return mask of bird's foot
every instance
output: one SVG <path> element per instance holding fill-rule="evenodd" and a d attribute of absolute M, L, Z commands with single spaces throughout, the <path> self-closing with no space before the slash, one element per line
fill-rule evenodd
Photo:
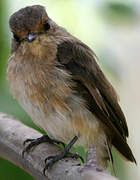
<path fill-rule="evenodd" d="M 74 143 L 76 142 L 78 138 L 77 137 L 76 135 L 72 140 L 59 154 L 51 156 L 48 156 L 45 160 L 45 167 L 43 171 L 44 176 L 45 175 L 45 171 L 50 167 L 56 162 L 64 158 L 65 157 L 79 159 L 77 158 L 81 159 L 82 162 L 84 162 L 83 158 L 79 155 L 75 153 L 74 155 L 74 153 L 70 153 L 69 151 Z"/>
<path fill-rule="evenodd" d="M 44 135 L 39 138 L 35 139 L 28 139 L 24 141 L 23 145 L 25 146 L 27 142 L 28 143 L 29 143 L 24 149 L 22 153 L 22 157 L 24 158 L 24 154 L 27 152 L 28 153 L 31 149 L 33 147 L 45 142 L 48 142 L 54 144 L 58 144 L 56 145 L 60 144 L 64 146 L 62 147 L 65 147 L 65 144 L 63 142 L 56 140 L 54 140 L 50 138 L 49 137 L 48 135 Z"/>

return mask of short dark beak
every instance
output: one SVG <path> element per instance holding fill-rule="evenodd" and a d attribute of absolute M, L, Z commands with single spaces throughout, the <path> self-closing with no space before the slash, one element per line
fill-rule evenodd
<path fill-rule="evenodd" d="M 32 34 L 28 34 L 24 40 L 30 42 L 32 42 L 34 40 L 36 40 L 34 39 L 38 36 L 36 34 L 30 33 Z"/>

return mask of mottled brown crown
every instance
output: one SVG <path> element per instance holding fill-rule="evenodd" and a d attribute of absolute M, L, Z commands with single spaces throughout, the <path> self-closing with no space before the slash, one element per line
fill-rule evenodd
<path fill-rule="evenodd" d="M 28 33 L 32 32 L 36 32 L 41 31 L 42 25 L 48 18 L 48 16 L 46 12 L 44 7 L 39 5 L 33 5 L 35 6 L 30 6 L 23 8 L 16 12 L 12 15 L 11 16 L 9 22 L 10 27 L 12 32 L 20 37 L 21 37 Z"/>

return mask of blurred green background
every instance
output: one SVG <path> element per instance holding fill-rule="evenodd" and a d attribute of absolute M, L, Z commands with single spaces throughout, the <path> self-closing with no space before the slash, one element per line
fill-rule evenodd
<path fill-rule="evenodd" d="M 139 138 L 138 120 L 140 116 L 139 110 L 140 106 L 139 100 L 140 80 L 139 81 L 140 73 L 139 69 L 140 45 L 140 0 L 127 0 L 123 1 L 117 0 L 69 0 L 71 1 L 63 0 L 32 0 L 28 1 L 24 0 L 0 0 L 0 112 L 4 112 L 12 115 L 29 126 L 37 128 L 32 122 L 28 116 L 13 98 L 9 92 L 8 85 L 6 79 L 6 66 L 8 58 L 10 54 L 10 38 L 12 35 L 9 30 L 8 24 L 8 20 L 11 14 L 17 10 L 25 6 L 37 4 L 44 5 L 50 17 L 60 25 L 64 26 L 67 30 L 87 44 L 94 50 L 99 58 L 101 66 L 108 77 L 117 90 L 121 100 L 121 105 L 123 108 L 126 115 L 130 132 L 129 144 L 130 144 L 138 162 L 138 166 L 125 162 L 113 151 L 115 159 L 115 165 L 118 177 L 122 180 L 130 180 L 134 179 L 136 180 L 140 179 L 139 164 L 140 157 L 139 152 L 140 146 L 138 136 Z M 24 179 L 29 180 L 33 179 L 30 175 L 6 160 L 0 159 L 0 180 L 9 180 Z"/>

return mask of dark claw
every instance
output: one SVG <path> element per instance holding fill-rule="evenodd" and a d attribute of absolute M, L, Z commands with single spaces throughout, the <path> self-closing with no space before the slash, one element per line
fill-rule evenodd
<path fill-rule="evenodd" d="M 30 142 L 24 149 L 22 153 L 22 157 L 24 158 L 24 155 L 25 153 L 30 151 L 32 147 L 33 147 L 42 143 L 47 142 L 55 144 L 61 144 L 64 148 L 65 146 L 66 145 L 62 142 L 57 140 L 54 140 L 48 137 L 50 136 L 46 135 L 43 135 L 42 137 L 35 139 L 28 139 L 24 141 L 23 145 L 24 145 L 25 147 L 26 143 Z"/>
<path fill-rule="evenodd" d="M 48 168 L 53 166 L 53 164 L 63 158 L 62 156 L 63 152 L 62 154 L 63 151 L 61 151 L 60 154 L 52 156 L 48 156 L 45 160 L 45 164 L 46 164 L 43 170 L 43 174 L 45 175 L 45 172 Z M 47 161 L 48 161 L 48 162 L 47 163 Z"/>
<path fill-rule="evenodd" d="M 68 153 L 68 155 L 67 153 L 65 157 L 77 159 L 79 159 L 83 162 L 81 163 L 84 163 L 84 161 L 83 157 L 76 153 Z"/>
<path fill-rule="evenodd" d="M 24 155 L 26 151 L 25 148 L 22 152 L 22 158 L 24 158 Z"/>
<path fill-rule="evenodd" d="M 48 156 L 45 160 L 45 164 L 46 164 L 48 160 L 55 158 L 55 156 Z M 57 155 L 56 154 L 56 156 L 57 156 Z"/>
<path fill-rule="evenodd" d="M 72 140 L 59 154 L 51 156 L 48 156 L 45 160 L 45 165 L 46 163 L 44 170 L 43 168 L 43 173 L 45 176 L 45 171 L 50 167 L 56 162 L 64 158 L 65 157 L 69 157 L 77 159 L 80 158 L 83 163 L 84 161 L 84 160 L 80 155 L 71 153 L 69 151 L 74 143 L 76 142 L 78 138 L 77 137 L 76 135 Z"/>
<path fill-rule="evenodd" d="M 45 166 L 43 170 L 43 173 L 45 177 L 45 171 L 50 167 L 57 161 L 52 158 L 52 160 L 48 161 Z M 46 159 L 46 161 L 47 161 L 47 160 Z"/>
<path fill-rule="evenodd" d="M 23 145 L 24 145 L 28 142 L 29 142 L 31 143 L 26 146 L 28 147 L 25 147 L 22 153 L 22 158 L 24 158 L 24 154 L 27 152 L 28 153 L 31 149 L 32 147 L 39 144 L 40 143 L 36 142 L 38 140 L 34 139 L 26 139 L 28 140 L 24 141 Z"/>
<path fill-rule="evenodd" d="M 22 153 L 22 157 L 24 157 L 25 152 L 29 152 L 30 149 L 35 146 L 40 144 L 41 143 L 46 142 L 58 144 L 62 144 L 64 147 L 64 149 L 58 154 L 54 156 L 50 156 L 45 159 L 45 165 L 46 163 L 44 170 L 43 168 L 43 173 L 45 176 L 45 171 L 50 167 L 56 162 L 64 158 L 64 157 L 68 157 L 75 158 L 75 159 L 80 158 L 82 162 L 84 162 L 83 158 L 77 154 L 73 154 L 69 152 L 69 151 L 75 142 L 76 142 L 78 138 L 76 135 L 69 144 L 65 147 L 65 144 L 63 142 L 55 140 L 50 139 L 49 136 L 45 135 L 41 137 L 36 139 L 29 139 L 25 140 L 23 144 L 26 145 L 26 143 L 30 142 L 24 149 Z"/>
<path fill-rule="evenodd" d="M 24 147 L 26 144 L 27 143 L 32 141 L 36 139 L 28 139 L 23 142 Z"/>
<path fill-rule="evenodd" d="M 45 172 L 49 167 L 53 166 L 54 163 L 64 158 L 64 157 L 78 159 L 78 158 L 81 159 L 81 160 L 84 164 L 84 160 L 80 155 L 71 153 L 66 151 L 64 150 L 66 149 L 62 150 L 59 154 L 52 156 L 48 156 L 45 160 L 45 165 L 46 163 L 44 170 L 43 168 L 43 173 L 45 176 Z"/>

